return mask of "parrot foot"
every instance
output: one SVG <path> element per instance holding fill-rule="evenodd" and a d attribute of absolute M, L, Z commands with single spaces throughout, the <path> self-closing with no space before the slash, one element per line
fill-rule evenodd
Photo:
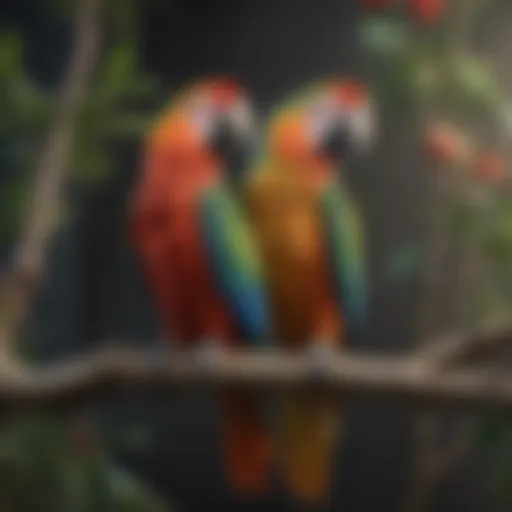
<path fill-rule="evenodd" d="M 209 338 L 202 340 L 199 344 L 196 354 L 196 361 L 199 366 L 206 369 L 211 369 L 216 366 L 221 358 L 223 352 L 222 347 L 218 340 Z"/>
<path fill-rule="evenodd" d="M 306 351 L 305 356 L 312 372 L 316 375 L 321 377 L 329 374 L 332 368 L 332 363 L 337 352 L 331 345 L 323 340 L 315 340 L 312 344 Z"/>

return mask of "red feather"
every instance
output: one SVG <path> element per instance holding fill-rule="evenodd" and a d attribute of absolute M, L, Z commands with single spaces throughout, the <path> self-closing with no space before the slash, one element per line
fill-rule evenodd
<path fill-rule="evenodd" d="M 168 337 L 176 339 L 182 347 L 194 345 L 204 337 L 210 337 L 230 345 L 241 341 L 237 336 L 235 321 L 215 284 L 208 262 L 202 235 L 197 205 L 199 197 L 219 177 L 219 169 L 211 155 L 203 149 L 184 118 L 170 123 L 163 123 L 150 142 L 145 158 L 142 179 L 137 188 L 132 226 L 134 244 L 143 262 L 146 276 Z M 233 391 L 224 396 L 222 402 L 222 443 L 228 482 L 233 490 L 244 493 L 257 494 L 267 488 L 271 459 L 271 442 L 259 406 L 259 398 L 249 393 Z M 229 87 L 218 91 L 223 101 L 230 93 Z"/>

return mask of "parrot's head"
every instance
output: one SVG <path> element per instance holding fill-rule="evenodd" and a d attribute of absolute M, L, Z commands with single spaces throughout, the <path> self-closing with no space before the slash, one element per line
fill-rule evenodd
<path fill-rule="evenodd" d="M 243 162 L 251 147 L 254 121 L 254 116 L 249 96 L 242 86 L 229 78 L 209 78 L 189 85 L 176 97 L 157 125 L 154 136 L 159 140 L 170 160 L 174 162 L 173 168 L 178 172 L 194 173 L 194 169 L 204 174 L 205 169 L 210 169 L 213 174 L 218 175 L 220 170 L 227 172 L 236 172 Z"/>
<path fill-rule="evenodd" d="M 267 147 L 272 157 L 283 164 L 282 169 L 290 169 L 294 172 L 316 173 L 317 177 L 330 175 L 332 171 L 337 169 L 347 156 L 353 153 L 360 153 L 369 149 L 374 139 L 374 118 L 371 97 L 366 87 L 361 83 L 351 80 L 338 79 L 314 85 L 279 109 L 272 118 L 268 132 Z"/>

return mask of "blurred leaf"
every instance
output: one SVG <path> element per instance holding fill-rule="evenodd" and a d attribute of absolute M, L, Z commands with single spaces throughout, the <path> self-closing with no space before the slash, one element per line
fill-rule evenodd
<path fill-rule="evenodd" d="M 406 52 L 393 62 L 387 62 L 384 68 L 380 70 L 377 80 L 381 90 L 381 101 L 400 111 L 413 112 L 425 98 L 431 98 L 438 94 L 443 79 L 441 70 L 436 61 L 432 58 L 420 47 L 411 46 Z"/>
<path fill-rule="evenodd" d="M 508 430 L 504 430 L 500 438 L 499 443 L 496 443 L 492 459 L 494 469 L 493 469 L 496 494 L 503 500 L 508 503 L 512 501 L 512 431 L 509 426 Z"/>
<path fill-rule="evenodd" d="M 458 99 L 464 102 L 468 107 L 479 108 L 493 108 L 501 102 L 502 95 L 500 86 L 496 76 L 488 66 L 480 59 L 468 56 L 457 56 L 447 60 L 451 85 L 453 89 L 452 94 L 454 99 Z"/>
<path fill-rule="evenodd" d="M 68 423 L 38 416 L 15 422 L 4 428 L 0 440 L 0 475 L 5 486 L 0 486 L 0 500 L 9 499 L 13 512 L 33 512 L 41 510 L 59 510 L 63 512 L 94 512 L 102 510 L 110 512 L 162 512 L 168 509 L 152 490 L 135 477 L 114 465 L 102 452 L 93 452 L 89 457 L 70 449 Z M 8 497 L 4 490 L 10 491 Z"/>
<path fill-rule="evenodd" d="M 65 471 L 62 472 L 60 483 L 62 487 L 61 494 L 62 504 L 65 511 L 74 512 L 88 512 L 92 510 L 92 499 L 87 468 L 82 465 L 76 464 L 68 464 Z"/>
<path fill-rule="evenodd" d="M 76 172 L 75 174 L 82 185 L 91 186 L 95 186 L 107 180 L 112 174 L 115 168 L 113 155 L 104 149 L 98 146 L 86 145 L 77 153 L 75 166 Z"/>
<path fill-rule="evenodd" d="M 512 138 L 512 102 L 505 102 L 497 108 L 496 114 L 498 118 L 499 124 L 503 131 L 508 137 L 508 138 Z"/>
<path fill-rule="evenodd" d="M 359 30 L 358 39 L 364 50 L 371 52 L 373 54 L 381 56 L 395 56 L 398 54 L 403 54 L 407 49 L 410 42 L 410 37 L 407 24 L 395 20 L 383 18 L 366 18 L 361 23 Z"/>
<path fill-rule="evenodd" d="M 45 13 L 49 13 L 54 16 L 60 19 L 68 17 L 73 12 L 74 4 L 68 0 L 38 0 Z"/>
<path fill-rule="evenodd" d="M 114 498 L 115 507 L 115 511 L 124 512 L 165 512 L 171 509 L 162 501 L 147 487 L 131 475 L 121 469 L 111 466 L 107 466 L 104 471 L 104 477 Z"/>
<path fill-rule="evenodd" d="M 138 114 L 120 114 L 109 121 L 105 129 L 106 133 L 111 137 L 122 139 L 135 138 L 139 138 L 147 131 L 151 124 L 152 120 L 149 116 Z"/>
<path fill-rule="evenodd" d="M 22 69 L 23 45 L 21 37 L 17 34 L 13 32 L 0 34 L 0 79 L 12 78 L 18 76 Z"/>
<path fill-rule="evenodd" d="M 32 326 L 27 326 L 23 335 L 17 344 L 16 349 L 16 353 L 23 361 L 32 362 L 39 360 L 44 351 L 44 346 L 40 342 L 36 329 Z"/>
<path fill-rule="evenodd" d="M 504 213 L 498 217 L 492 216 L 488 216 L 482 237 L 482 245 L 487 255 L 491 257 L 491 261 L 498 263 L 512 264 L 512 215 Z"/>
<path fill-rule="evenodd" d="M 112 100 L 116 95 L 121 94 L 128 89 L 134 77 L 137 59 L 137 48 L 134 40 L 127 39 L 118 43 L 110 50 L 105 59 L 98 83 L 100 95 L 108 99 Z"/>
<path fill-rule="evenodd" d="M 143 76 L 138 76 L 136 80 L 131 82 L 130 86 L 129 95 L 134 98 L 140 98 L 145 99 L 150 97 L 160 92 L 161 86 L 160 81 L 155 77 L 150 76 L 146 75 L 141 75 Z"/>
<path fill-rule="evenodd" d="M 414 90 L 419 96 L 424 97 L 433 98 L 442 88 L 444 82 L 444 78 L 441 67 L 435 59 L 427 58 L 423 59 L 419 58 L 412 61 L 411 70 L 411 83 Z"/>
<path fill-rule="evenodd" d="M 418 244 L 409 244 L 394 250 L 388 259 L 385 272 L 389 279 L 396 281 L 403 281 L 409 279 L 417 273 L 423 264 L 423 253 Z"/>
<path fill-rule="evenodd" d="M 452 234 L 453 235 L 466 240 L 474 239 L 478 232 L 477 225 L 475 222 L 476 217 L 473 210 L 470 205 L 465 202 L 456 202 L 449 205 L 447 209 L 446 220 L 446 225 Z"/>
<path fill-rule="evenodd" d="M 48 95 L 42 92 L 36 85 L 25 78 L 23 78 L 16 83 L 16 95 L 15 99 L 18 106 L 19 113 L 25 126 L 29 126 L 33 129 L 38 129 L 47 125 L 54 107 L 54 100 Z"/>
<path fill-rule="evenodd" d="M 151 449 L 152 443 L 152 433 L 148 427 L 141 425 L 135 425 L 125 429 L 124 431 L 117 433 L 115 442 L 122 447 L 124 447 L 132 451 L 141 452 L 145 452 Z"/>
<path fill-rule="evenodd" d="M 119 35 L 133 33 L 139 27 L 140 13 L 140 7 L 145 4 L 144 0 L 131 0 L 128 2 L 125 0 L 105 0 L 105 13 L 111 30 Z"/>
<path fill-rule="evenodd" d="M 16 233 L 21 220 L 30 187 L 30 180 L 18 180 L 20 179 L 3 184 L 0 188 L 0 202 L 1 206 L 0 223 L 0 243 L 4 243 L 13 238 Z"/>

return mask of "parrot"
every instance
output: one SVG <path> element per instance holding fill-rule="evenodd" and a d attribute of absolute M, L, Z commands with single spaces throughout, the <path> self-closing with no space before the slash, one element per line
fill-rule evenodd
<path fill-rule="evenodd" d="M 208 77 L 185 86 L 157 119 L 147 139 L 142 158 L 141 172 L 132 197 L 130 220 L 130 233 L 158 311 L 166 338 L 174 341 L 174 349 L 192 354 L 193 361 L 210 364 L 221 351 L 239 347 L 258 348 L 269 343 L 271 325 L 261 258 L 249 225 L 230 185 L 231 166 L 240 164 L 250 148 L 255 119 L 248 92 L 237 81 L 223 77 Z M 262 397 L 248 390 L 228 389 L 220 395 L 220 442 L 227 483 L 233 492 L 245 496 L 257 496 L 267 489 L 271 471 L 273 447 Z"/>
<path fill-rule="evenodd" d="M 360 154 L 368 150 L 374 139 L 375 126 L 370 93 L 362 83 L 346 78 L 334 78 L 313 84 L 292 97 L 270 115 L 260 151 L 246 172 L 243 185 L 243 203 L 260 247 L 267 278 L 267 288 L 276 342 L 288 352 L 304 357 L 315 371 L 320 370 L 325 375 L 332 354 L 345 344 L 347 336 L 362 332 L 366 323 L 368 296 L 362 215 L 339 171 L 341 165 L 351 153 Z M 333 454 L 341 425 L 337 403 L 325 390 L 307 389 L 288 391 L 282 399 L 278 424 L 279 464 L 284 486 L 289 494 L 305 506 L 323 506 L 329 503 L 332 484 Z"/>

